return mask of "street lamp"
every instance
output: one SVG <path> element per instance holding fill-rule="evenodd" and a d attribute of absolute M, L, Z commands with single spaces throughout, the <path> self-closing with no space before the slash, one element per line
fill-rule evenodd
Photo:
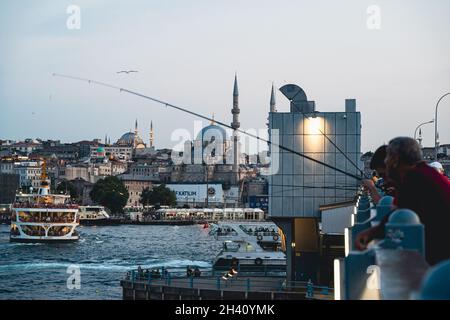
<path fill-rule="evenodd" d="M 438 106 L 440 102 L 445 96 L 450 95 L 450 92 L 448 92 L 441 96 L 437 102 L 435 110 L 435 160 L 437 160 L 438 150 L 438 135 L 437 124 L 438 120 L 437 116 Z"/>
<path fill-rule="evenodd" d="M 426 124 L 429 124 L 434 122 L 434 119 L 426 122 L 424 122 L 422 123 L 417 126 L 414 133 L 414 139 L 416 140 L 417 131 L 418 131 L 420 127 Z"/>

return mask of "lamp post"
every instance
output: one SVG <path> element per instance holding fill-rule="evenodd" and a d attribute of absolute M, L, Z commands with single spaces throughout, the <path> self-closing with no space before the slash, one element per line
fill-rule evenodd
<path fill-rule="evenodd" d="M 420 127 L 426 124 L 429 124 L 434 122 L 434 119 L 426 122 L 424 122 L 422 123 L 417 126 L 414 133 L 414 139 L 416 140 L 417 131 L 418 131 Z"/>
<path fill-rule="evenodd" d="M 450 95 L 450 92 L 448 92 L 441 96 L 437 102 L 435 110 L 435 160 L 437 160 L 438 150 L 438 135 L 437 124 L 438 120 L 437 116 L 438 106 L 440 102 L 445 96 Z"/>

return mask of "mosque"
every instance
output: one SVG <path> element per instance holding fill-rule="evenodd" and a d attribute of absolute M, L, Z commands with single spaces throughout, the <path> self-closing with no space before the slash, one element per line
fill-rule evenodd
<path fill-rule="evenodd" d="M 200 130 L 194 139 L 185 142 L 183 151 L 179 152 L 176 160 L 171 149 L 161 149 L 155 150 L 153 142 L 153 125 L 151 125 L 150 136 L 150 144 L 147 145 L 139 135 L 138 125 L 136 120 L 134 132 L 125 132 L 116 143 L 109 147 L 122 148 L 128 148 L 134 160 L 130 165 L 128 174 L 123 176 L 129 184 L 146 181 L 151 178 L 154 183 L 163 182 L 177 192 L 177 201 L 191 206 L 200 203 L 206 206 L 238 206 L 241 202 L 241 195 L 245 189 L 244 181 L 258 177 L 258 167 L 247 164 L 246 155 L 241 153 L 239 130 L 240 126 L 239 117 L 240 112 L 237 76 L 235 75 L 233 88 L 231 113 L 232 119 L 229 130 L 215 122 L 213 114 L 211 122 Z M 273 87 L 270 103 L 271 112 L 275 110 L 275 97 Z M 137 205 L 139 200 L 139 192 L 137 192 L 129 202 Z M 191 199 L 184 194 L 195 193 L 197 198 Z"/>
<path fill-rule="evenodd" d="M 215 123 L 214 118 L 209 125 L 203 128 L 198 134 L 195 140 L 186 143 L 184 150 L 184 159 L 182 164 L 178 164 L 174 166 L 172 174 L 172 182 L 184 183 L 191 182 L 196 183 L 213 182 L 224 183 L 230 185 L 237 185 L 242 179 L 242 172 L 240 164 L 244 163 L 240 151 L 239 135 L 237 131 L 240 127 L 239 118 L 239 97 L 237 77 L 235 75 L 233 93 L 233 105 L 231 111 L 233 118 L 231 125 L 233 130 L 231 135 L 225 129 Z"/>
<path fill-rule="evenodd" d="M 231 107 L 232 120 L 230 125 L 231 129 L 226 130 L 214 122 L 214 115 L 210 124 L 201 129 L 194 140 L 185 142 L 184 151 L 179 153 L 183 158 L 182 162 L 178 162 L 173 159 L 169 159 L 166 165 L 160 163 L 159 166 L 165 166 L 163 171 L 167 173 L 167 177 L 164 181 L 168 183 L 186 184 L 215 183 L 219 183 L 230 186 L 238 186 L 249 173 L 245 165 L 245 155 L 241 154 L 240 141 L 238 130 L 240 127 L 239 116 L 240 112 L 239 103 L 239 96 L 237 76 L 235 74 L 232 98 L 232 109 Z M 151 124 L 149 144 L 147 145 L 139 135 L 138 124 L 136 119 L 134 132 L 130 131 L 123 134 L 112 147 L 119 148 L 127 148 L 131 150 L 132 157 L 139 159 L 135 166 L 140 166 L 151 165 L 153 162 L 148 162 L 154 154 L 159 152 L 154 149 L 154 139 L 153 124 Z M 271 108 L 274 108 L 274 98 L 272 95 L 271 100 Z"/>
<path fill-rule="evenodd" d="M 130 160 L 138 154 L 150 154 L 155 152 L 153 123 L 151 121 L 150 127 L 149 144 L 146 144 L 139 134 L 137 118 L 136 120 L 134 132 L 130 131 L 125 133 L 118 139 L 116 143 L 111 144 L 111 141 L 106 134 L 103 146 L 105 146 L 100 148 L 93 146 L 90 147 L 90 154 L 91 158 L 101 158 L 108 157 L 123 160 Z"/>
<path fill-rule="evenodd" d="M 135 131 L 133 132 L 129 132 L 125 133 L 120 137 L 116 143 L 117 146 L 130 147 L 134 149 L 143 149 L 147 147 L 147 146 L 142 139 L 139 134 L 138 129 L 138 123 L 136 118 L 135 125 Z M 150 133 L 150 143 L 149 148 L 153 147 L 153 125 L 151 122 Z"/>

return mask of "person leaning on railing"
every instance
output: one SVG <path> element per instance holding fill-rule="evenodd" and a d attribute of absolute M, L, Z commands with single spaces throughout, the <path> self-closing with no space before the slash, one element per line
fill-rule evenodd
<path fill-rule="evenodd" d="M 390 141 L 387 150 L 385 162 L 386 166 L 386 176 L 395 184 L 396 190 L 394 205 L 399 208 L 406 208 L 412 210 L 418 215 L 421 222 L 425 227 L 425 253 L 427 262 L 431 265 L 450 258 L 450 251 L 448 247 L 450 240 L 450 234 L 448 230 L 450 226 L 450 181 L 423 161 L 421 148 L 415 139 L 407 137 L 399 137 Z M 384 226 L 388 219 L 387 215 L 378 226 L 370 228 L 360 233 L 356 238 L 356 248 L 360 250 L 366 249 L 369 242 L 376 238 L 384 238 Z"/>
<path fill-rule="evenodd" d="M 194 269 L 193 273 L 194 277 L 199 277 L 201 276 L 201 272 L 198 266 L 197 265 Z"/>
<path fill-rule="evenodd" d="M 387 145 L 381 145 L 375 152 L 372 157 L 370 164 L 370 169 L 375 171 L 378 178 L 381 178 L 383 182 L 382 186 L 386 193 L 390 195 L 394 196 L 395 191 L 392 185 L 392 182 L 387 178 L 386 173 L 386 167 L 385 162 Z M 376 186 L 375 177 L 370 178 L 372 179 L 365 179 L 361 182 L 365 188 L 370 194 L 373 203 L 376 205 L 382 196 L 378 191 Z"/>

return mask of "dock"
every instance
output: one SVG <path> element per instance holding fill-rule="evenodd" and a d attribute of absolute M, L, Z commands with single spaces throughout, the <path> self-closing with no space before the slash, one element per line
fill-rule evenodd
<path fill-rule="evenodd" d="M 303 300 L 310 299 L 333 300 L 333 289 L 316 286 L 306 282 L 286 283 L 285 277 L 267 277 L 241 276 L 231 279 L 225 280 L 219 276 L 203 276 L 201 277 L 170 277 L 155 279 L 133 279 L 129 277 L 121 281 L 121 285 L 123 289 L 123 299 L 126 300 L 237 300 Z"/>
<path fill-rule="evenodd" d="M 119 224 L 132 225 L 173 225 L 182 226 L 193 225 L 197 223 L 193 220 L 157 220 L 137 221 L 126 220 L 122 222 Z"/>

